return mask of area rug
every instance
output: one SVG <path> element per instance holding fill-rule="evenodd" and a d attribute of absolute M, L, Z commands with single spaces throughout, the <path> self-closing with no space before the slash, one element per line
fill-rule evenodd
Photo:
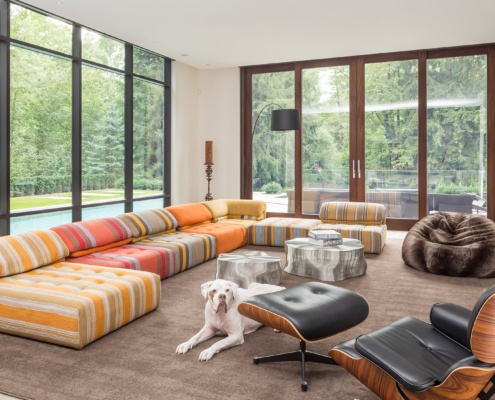
<path fill-rule="evenodd" d="M 212 260 L 162 282 L 162 302 L 157 310 L 108 335 L 79 351 L 37 341 L 0 334 L 0 392 L 24 398 L 39 400 L 156 399 L 246 400 L 259 399 L 377 399 L 375 395 L 340 367 L 307 363 L 308 393 L 300 392 L 300 364 L 292 362 L 253 365 L 251 357 L 296 350 L 299 342 L 292 337 L 265 327 L 247 336 L 244 344 L 221 352 L 207 362 L 196 361 L 200 352 L 219 338 L 214 338 L 183 355 L 175 355 L 176 346 L 189 338 L 201 328 L 204 320 L 204 301 L 200 292 L 200 284 L 215 278 L 216 260 Z M 370 313 L 365 323 L 324 341 L 308 345 L 308 350 L 325 354 L 338 343 L 375 329 L 405 316 L 413 316 L 428 321 L 430 306 L 437 302 L 447 301 L 471 308 L 489 282 L 474 278 L 459 278 L 435 275 L 411 269 L 404 264 L 401 257 L 402 239 L 389 239 L 381 255 L 366 255 L 368 267 L 366 275 L 331 283 L 358 292 L 366 298 L 370 306 Z M 284 248 L 246 246 L 236 251 L 260 250 L 285 259 Z M 288 287 L 311 280 L 284 273 L 281 285 Z"/>

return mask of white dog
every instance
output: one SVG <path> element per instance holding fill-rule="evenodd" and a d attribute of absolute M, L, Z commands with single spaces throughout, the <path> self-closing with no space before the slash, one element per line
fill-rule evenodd
<path fill-rule="evenodd" d="M 216 335 L 227 335 L 227 337 L 215 343 L 210 347 L 199 354 L 199 361 L 206 361 L 210 359 L 217 353 L 224 349 L 244 343 L 244 335 L 252 332 L 258 329 L 263 324 L 243 316 L 238 312 L 237 308 L 240 303 L 251 296 L 279 291 L 286 288 L 283 287 L 265 284 L 255 283 L 250 284 L 248 289 L 239 288 L 236 283 L 220 279 L 201 284 L 201 292 L 207 301 L 205 308 L 205 325 L 199 332 L 187 341 L 179 345 L 176 350 L 176 354 L 184 354 L 198 344 L 203 342 L 211 338 Z"/>

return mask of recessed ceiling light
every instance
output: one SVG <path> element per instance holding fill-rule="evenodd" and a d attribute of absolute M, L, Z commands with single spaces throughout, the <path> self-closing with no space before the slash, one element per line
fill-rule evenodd
<path fill-rule="evenodd" d="M 184 54 L 180 54 L 182 55 L 180 56 L 187 57 L 190 55 L 185 53 Z"/>

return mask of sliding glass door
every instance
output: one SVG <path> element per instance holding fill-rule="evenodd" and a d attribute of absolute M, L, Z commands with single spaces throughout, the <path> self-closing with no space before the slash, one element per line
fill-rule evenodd
<path fill-rule="evenodd" d="M 381 203 L 386 206 L 388 227 L 392 229 L 408 229 L 419 219 L 436 212 L 460 212 L 491 217 L 495 206 L 488 202 L 494 190 L 495 153 L 487 150 L 495 145 L 495 44 L 461 48 L 350 57 L 346 58 L 243 68 L 243 103 L 248 117 L 243 117 L 243 177 L 253 171 L 253 179 L 243 182 L 243 197 L 266 199 L 269 212 L 298 217 L 317 217 L 322 204 L 328 201 L 353 201 Z M 270 108 L 278 106 L 301 109 L 302 131 L 277 133 L 269 130 Z"/>
<path fill-rule="evenodd" d="M 460 212 L 481 214 L 486 216 L 487 182 L 487 138 L 486 134 L 487 118 L 487 60 L 485 55 L 441 58 L 427 60 L 427 86 L 428 100 L 427 105 L 428 191 L 427 204 L 429 213 L 440 212 Z"/>
<path fill-rule="evenodd" d="M 380 203 L 386 206 L 388 218 L 397 218 L 418 219 L 418 61 L 414 60 L 398 61 L 366 64 L 365 71 L 365 201 Z"/>
<path fill-rule="evenodd" d="M 253 75 L 252 86 L 252 124 L 250 142 L 252 150 L 252 158 L 249 166 L 252 168 L 252 198 L 265 201 L 267 205 L 267 212 L 293 212 L 294 197 L 294 168 L 295 140 L 294 131 L 270 131 L 271 111 L 282 108 L 294 108 L 295 88 L 294 71 L 282 72 L 265 73 Z"/>
<path fill-rule="evenodd" d="M 303 147 L 302 160 L 302 214 L 319 214 L 320 207 L 324 202 L 339 200 L 345 201 L 350 199 L 350 186 L 349 171 L 350 149 L 349 104 L 350 98 L 349 75 L 350 66 L 342 66 L 302 69 L 302 112 L 303 128 L 302 143 Z M 289 212 L 293 212 L 294 208 L 289 206 Z"/>

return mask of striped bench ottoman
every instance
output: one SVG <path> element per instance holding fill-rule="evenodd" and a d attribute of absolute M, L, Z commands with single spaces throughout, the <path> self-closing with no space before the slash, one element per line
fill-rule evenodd
<path fill-rule="evenodd" d="M 345 202 L 329 202 L 322 205 L 320 211 L 320 218 L 323 223 L 315 228 L 317 230 L 331 229 L 341 233 L 343 238 L 350 238 L 360 240 L 364 246 L 364 253 L 371 253 L 380 254 L 385 245 L 387 232 L 386 219 L 386 209 L 384 205 L 375 203 Z"/>

